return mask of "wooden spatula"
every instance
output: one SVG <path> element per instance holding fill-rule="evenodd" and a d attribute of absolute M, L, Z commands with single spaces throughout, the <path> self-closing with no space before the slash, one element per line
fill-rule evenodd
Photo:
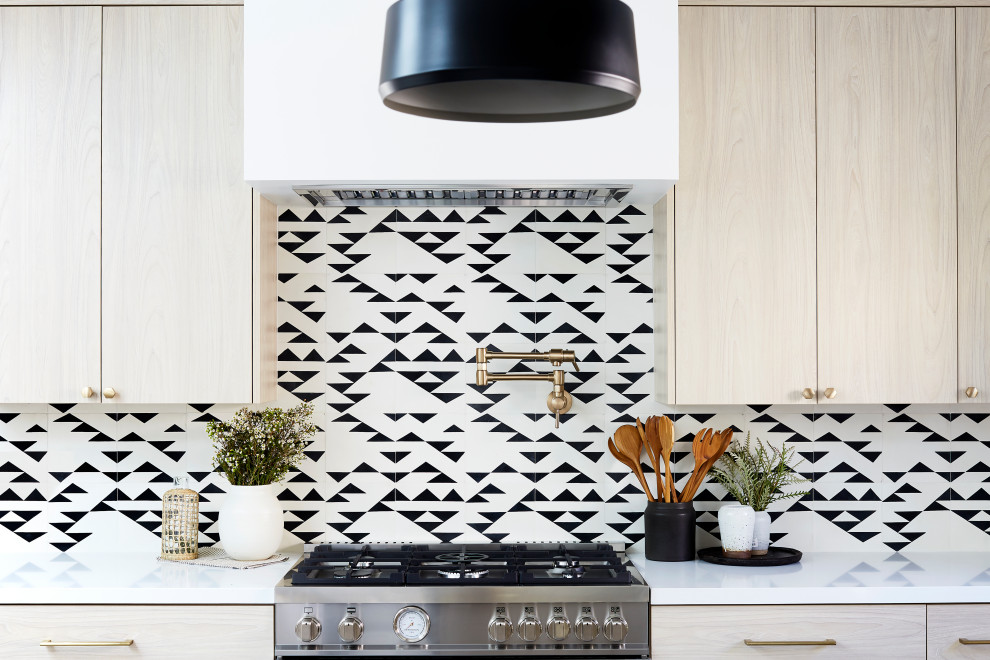
<path fill-rule="evenodd" d="M 645 478 L 641 465 L 640 458 L 642 451 L 642 441 L 636 428 L 630 425 L 622 425 L 616 431 L 614 437 L 614 443 L 619 453 L 626 457 L 631 463 L 631 467 L 636 474 L 648 497 L 649 501 L 657 501 L 653 497 Z"/>
<path fill-rule="evenodd" d="M 682 490 L 681 499 L 684 502 L 691 501 L 697 489 L 697 485 L 700 481 L 701 475 L 709 458 L 715 453 L 715 448 L 712 444 L 713 437 L 713 433 L 712 429 L 702 429 L 696 435 L 693 442 L 693 450 L 695 458 L 695 466 L 685 486 Z"/>
<path fill-rule="evenodd" d="M 636 418 L 636 425 L 642 442 L 646 450 L 654 471 L 657 476 L 658 497 L 662 489 L 662 484 L 660 478 L 660 472 L 659 468 L 660 462 L 660 457 L 655 447 L 651 444 L 647 429 L 643 424 L 639 418 Z M 652 418 L 648 418 L 647 423 L 648 424 Z"/>
<path fill-rule="evenodd" d="M 672 421 L 665 416 L 658 421 L 659 432 L 660 452 L 664 460 L 665 472 L 664 497 L 666 502 L 671 502 L 673 497 L 673 502 L 677 501 L 676 493 L 673 492 L 673 479 L 670 464 L 670 458 L 674 443 L 674 431 Z"/>
<path fill-rule="evenodd" d="M 657 483 L 658 495 L 663 492 L 667 486 L 664 482 L 660 468 L 662 458 L 661 453 L 659 430 L 659 417 L 652 416 L 647 419 L 645 437 L 645 443 L 649 452 L 651 452 L 655 458 L 656 479 Z"/>

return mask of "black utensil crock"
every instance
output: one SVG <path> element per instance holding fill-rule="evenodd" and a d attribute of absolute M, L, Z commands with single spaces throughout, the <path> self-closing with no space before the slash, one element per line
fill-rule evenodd
<path fill-rule="evenodd" d="M 677 561 L 687 561 L 695 559 L 695 514 L 693 502 L 678 503 L 648 502 L 644 513 L 645 533 L 645 555 L 648 560 L 672 562 Z"/>

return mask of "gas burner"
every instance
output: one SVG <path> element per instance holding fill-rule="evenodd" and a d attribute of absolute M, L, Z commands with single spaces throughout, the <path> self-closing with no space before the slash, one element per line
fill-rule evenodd
<path fill-rule="evenodd" d="M 483 561 L 488 559 L 488 555 L 480 553 L 462 551 L 454 553 L 445 553 L 436 555 L 435 560 L 450 563 L 470 563 Z"/>
<path fill-rule="evenodd" d="M 489 574 L 489 570 L 482 568 L 466 568 L 463 570 L 455 569 L 437 568 L 437 573 L 442 576 L 449 579 L 458 579 L 462 578 L 473 579 L 479 579 Z"/>
<path fill-rule="evenodd" d="M 363 579 L 380 576 L 380 571 L 376 571 L 368 568 L 362 568 L 354 570 L 350 570 L 346 567 L 334 568 L 333 577 L 339 579 L 352 578 Z"/>
<path fill-rule="evenodd" d="M 568 556 L 555 556 L 551 559 L 556 568 L 571 568 L 579 566 L 579 561 L 576 557 Z"/>
<path fill-rule="evenodd" d="M 585 570 L 583 566 L 561 567 L 559 567 L 550 570 L 549 573 L 553 575 L 557 575 L 566 579 L 580 578 L 585 574 Z"/>

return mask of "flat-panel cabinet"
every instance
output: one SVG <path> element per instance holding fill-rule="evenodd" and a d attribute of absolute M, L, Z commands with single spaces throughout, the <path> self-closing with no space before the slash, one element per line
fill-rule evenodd
<path fill-rule="evenodd" d="M 674 358 L 657 366 L 676 369 L 665 402 L 681 404 L 793 403 L 953 403 L 970 393 L 977 400 L 989 400 L 990 352 L 985 334 L 990 322 L 990 128 L 990 9 L 961 9 L 955 9 L 832 7 L 804 8 L 726 7 L 681 7 L 681 175 L 674 203 Z M 957 75 L 959 131 L 959 217 L 957 222 Z"/>
<path fill-rule="evenodd" d="M 956 71 L 958 150 L 958 217 L 959 259 L 958 282 L 959 310 L 959 372 L 957 394 L 960 402 L 990 402 L 990 8 L 956 8 Z"/>
<path fill-rule="evenodd" d="M 679 11 L 680 53 L 680 176 L 675 199 L 676 402 L 682 404 L 725 403 L 794 403 L 804 401 L 802 390 L 816 388 L 815 229 L 815 40 L 813 8 L 724 7 L 681 7 Z"/>
<path fill-rule="evenodd" d="M 727 660 L 737 658 L 766 658 L 802 660 L 806 658 L 925 660 L 926 614 L 925 605 L 750 605 L 746 606 L 654 606 L 651 612 L 651 646 L 653 658 L 703 658 L 707 660 Z"/>
<path fill-rule="evenodd" d="M 842 404 L 887 402 L 920 403 L 956 402 L 957 305 L 956 300 L 956 193 L 954 34 L 953 9 L 818 7 L 817 11 L 818 235 L 818 356 L 820 389 L 834 395 L 823 402 Z"/>
<path fill-rule="evenodd" d="M 108 7 L 103 10 L 104 95 L 103 100 L 103 383 L 121 403 L 212 402 L 244 402 L 252 399 L 252 191 L 243 180 L 243 7 Z"/>
<path fill-rule="evenodd" d="M 990 647 L 990 604 L 940 604 L 927 606 L 927 632 L 928 660 L 978 660 L 987 658 Z"/>
<path fill-rule="evenodd" d="M 139 606 L 41 605 L 37 606 L 0 606 L 0 656 L 6 660 L 55 659 L 59 660 L 128 658 L 133 659 L 173 660 L 179 658 L 191 660 L 214 660 L 222 658 L 236 658 L 240 660 L 268 660 L 273 657 L 274 639 L 273 610 L 271 606 L 243 606 L 145 605 Z"/>
<path fill-rule="evenodd" d="M 243 7 L 107 7 L 0 7 L 0 402 L 243 403 L 275 399 L 275 280 L 276 208 L 251 190 L 243 181 Z"/>
<path fill-rule="evenodd" d="M 100 195 L 101 11 L 99 7 L 1 7 L 0 12 L 0 403 L 100 401 Z"/>

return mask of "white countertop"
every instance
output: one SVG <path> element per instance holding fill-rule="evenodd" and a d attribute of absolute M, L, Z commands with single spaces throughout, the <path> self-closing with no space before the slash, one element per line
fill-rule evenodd
<path fill-rule="evenodd" d="M 117 552 L 97 553 L 63 553 L 48 555 L 8 554 L 0 552 L 0 604 L 274 604 L 274 588 L 301 556 L 301 546 L 279 551 L 290 556 L 289 561 L 253 569 L 227 569 L 158 561 L 154 553 Z"/>
<path fill-rule="evenodd" d="M 805 553 L 798 564 L 768 568 L 720 566 L 697 560 L 685 562 L 658 562 L 646 560 L 641 542 L 627 549 L 627 554 L 651 587 L 651 603 L 657 605 L 748 604 L 959 603 L 990 602 L 990 553 L 919 552 L 915 553 Z"/>
<path fill-rule="evenodd" d="M 957 603 L 990 602 L 990 553 L 805 553 L 799 564 L 772 568 L 728 567 L 698 561 L 666 563 L 646 561 L 641 543 L 628 548 L 627 554 L 651 587 L 651 603 L 660 605 L 754 604 L 917 603 Z M 301 555 L 301 547 L 281 551 L 291 556 L 289 561 L 257 569 L 235 570 L 157 561 L 154 554 L 125 552 L 113 553 L 63 553 L 44 556 L 0 553 L 0 604 L 273 604 L 275 587 Z"/>

